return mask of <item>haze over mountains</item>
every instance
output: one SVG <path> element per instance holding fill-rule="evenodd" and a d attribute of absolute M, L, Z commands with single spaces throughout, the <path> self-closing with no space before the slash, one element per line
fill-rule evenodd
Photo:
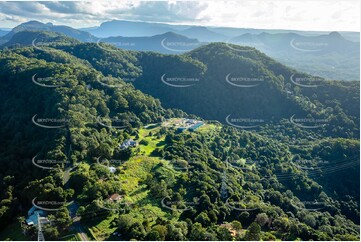
<path fill-rule="evenodd" d="M 61 33 L 84 42 L 104 42 L 126 50 L 153 51 L 168 54 L 181 54 L 211 42 L 221 42 L 254 47 L 284 64 L 305 72 L 333 80 L 359 80 L 360 64 L 359 57 L 360 53 L 359 42 L 359 32 L 326 32 L 279 30 L 265 30 L 194 26 L 125 21 L 114 20 L 102 23 L 99 27 L 76 29 L 66 26 L 58 26 L 50 23 L 46 24 L 35 21 L 24 23 L 16 27 L 11 32 L 0 31 L 0 43 L 8 47 L 18 42 L 12 38 L 16 33 L 26 30 L 41 30 Z"/>
<path fill-rule="evenodd" d="M 340 33 L 309 33 L 159 24 L 121 21 L 109 21 L 96 28 L 79 29 L 32 21 L 20 25 L 0 37 L 0 134 L 2 141 L 0 152 L 0 194 L 0 240 L 25 240 L 153 241 L 360 241 L 360 83 L 357 70 L 359 47 Z"/>
<path fill-rule="evenodd" d="M 91 41 L 95 38 L 92 35 L 87 32 L 79 30 L 67 26 L 55 25 L 51 24 L 53 23 L 49 23 L 45 24 L 37 21 L 30 21 L 25 23 L 24 23 L 17 26 L 3 36 L 2 36 L 0 40 L 0 44 L 11 40 L 12 37 L 17 33 L 26 30 L 38 30 L 56 32 L 62 33 L 70 37 L 75 38 L 81 41 Z"/>
<path fill-rule="evenodd" d="M 182 54 L 173 55 L 151 52 L 123 50 L 102 42 L 82 42 L 64 34 L 41 30 L 27 30 L 14 33 L 6 49 L 0 50 L 0 85 L 1 135 L 4 141 L 0 148 L 0 175 L 5 181 L 0 186 L 7 193 L 1 198 L 0 229 L 8 229 L 9 220 L 18 224 L 17 217 L 25 215 L 35 196 L 41 201 L 59 201 L 65 204 L 70 201 L 79 206 L 76 213 L 80 222 L 74 224 L 67 207 L 63 206 L 61 212 L 49 212 L 55 219 L 54 224 L 44 226 L 44 235 L 47 240 L 55 240 L 67 235 L 69 227 L 79 224 L 94 232 L 96 239 L 107 240 L 119 239 L 114 233 L 120 233 L 123 240 L 215 240 L 264 240 L 359 240 L 359 99 L 359 81 L 328 81 L 301 73 L 276 61 L 254 48 L 224 43 L 209 43 Z M 197 130 L 180 132 L 166 123 L 184 118 L 202 120 L 205 124 Z M 40 169 L 32 164 L 35 155 L 57 161 L 55 169 Z M 258 232 L 233 235 L 221 226 L 235 221 L 249 232 L 256 226 Z M 61 124 L 61 128 L 51 130 L 34 125 L 34 113 L 45 127 Z M 115 193 L 123 197 L 120 203 L 102 203 Z M 117 168 L 113 174 L 99 159 L 101 155 Z M 136 140 L 137 147 L 123 149 L 119 146 L 130 139 Z M 26 238 L 37 238 L 36 228 L 27 226 Z M 23 233 L 19 231 L 0 237 L 6 239 Z M 98 122 L 100 117 L 109 125 L 105 127 Z M 112 125 L 121 121 L 123 129 Z"/>
<path fill-rule="evenodd" d="M 1 30 L 0 28 L 0 37 L 5 35 L 10 31 Z"/>
<path fill-rule="evenodd" d="M 309 31 L 287 30 L 279 30 L 243 28 L 221 27 L 210 27 L 186 25 L 174 25 L 161 23 L 139 22 L 119 20 L 112 20 L 114 21 L 103 22 L 99 27 L 83 28 L 80 29 L 102 38 L 113 36 L 138 37 L 145 36 L 150 36 L 172 31 L 180 34 L 185 33 L 190 30 L 197 30 L 204 29 L 198 34 L 204 34 L 204 32 L 217 34 L 221 37 L 223 36 L 227 38 L 238 36 L 247 33 L 258 34 L 263 32 L 272 33 L 290 33 L 288 32 L 296 33 L 308 36 L 325 34 L 330 33 L 325 31 Z M 359 41 L 359 32 L 341 32 L 344 37 L 353 41 Z M 198 39 L 202 42 L 207 40 Z"/>

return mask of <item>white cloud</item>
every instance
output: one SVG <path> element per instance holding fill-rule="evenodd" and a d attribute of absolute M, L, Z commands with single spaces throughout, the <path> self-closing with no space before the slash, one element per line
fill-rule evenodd
<path fill-rule="evenodd" d="M 134 20 L 158 22 L 194 24 L 213 26 L 224 26 L 250 28 L 289 29 L 312 30 L 326 30 L 360 31 L 360 1 L 336 1 L 314 0 L 298 1 L 294 0 L 262 1 L 250 0 L 221 2 L 217 1 L 192 1 L 184 2 L 174 1 L 164 2 L 125 1 L 95 0 L 90 2 L 74 2 L 68 1 L 64 2 L 0 2 L 0 27 L 13 27 L 24 21 L 35 20 L 57 24 L 63 24 L 75 27 L 86 27 L 98 25 L 105 21 L 116 19 Z"/>

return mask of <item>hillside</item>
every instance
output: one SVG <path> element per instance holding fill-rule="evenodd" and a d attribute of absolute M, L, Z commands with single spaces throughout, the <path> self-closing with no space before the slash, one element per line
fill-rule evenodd
<path fill-rule="evenodd" d="M 181 55 L 167 55 L 151 52 L 126 51 L 107 44 L 84 43 L 52 33 L 38 32 L 46 49 L 31 45 L 0 49 L 0 134 L 3 140 L 0 151 L 1 199 L 0 217 L 1 225 L 0 239 L 13 239 L 7 225 L 23 221 L 34 201 L 43 202 L 49 210 L 47 217 L 53 224 L 44 226 L 44 235 L 47 240 L 55 240 L 77 233 L 82 229 L 95 240 L 310 240 L 359 240 L 359 146 L 359 83 L 317 80 L 317 89 L 311 76 L 300 73 L 277 62 L 253 48 L 217 43 L 206 45 Z M 180 132 L 180 124 L 195 121 L 203 122 L 201 128 Z M 37 232 L 34 226 L 28 226 L 23 223 L 26 237 L 36 241 Z M 34 31 L 12 36 L 21 40 L 25 35 L 34 37 Z M 130 140 L 136 144 L 122 148 Z M 307 78 L 300 82 L 295 78 Z"/>
<path fill-rule="evenodd" d="M 87 32 L 79 30 L 66 26 L 57 25 L 53 25 L 52 23 L 45 24 L 37 21 L 28 21 L 30 22 L 23 23 L 17 26 L 11 30 L 11 31 L 0 38 L 0 45 L 5 43 L 10 40 L 17 33 L 23 31 L 44 31 L 57 32 L 79 40 L 88 42 L 90 41 L 94 41 L 98 38 L 96 38 Z"/>
<path fill-rule="evenodd" d="M 170 32 L 166 32 L 166 33 L 149 37 L 120 37 L 122 36 L 114 37 L 110 37 L 102 39 L 97 42 L 101 44 L 103 42 L 113 45 L 119 48 L 127 50 L 148 51 L 160 52 L 161 53 L 176 54 L 183 53 L 191 50 L 196 47 L 200 46 L 202 44 L 196 39 L 191 39 L 181 35 Z"/>
<path fill-rule="evenodd" d="M 126 52 L 117 50 L 121 53 L 128 53 L 134 56 L 135 64 L 142 74 L 136 74 L 131 77 L 120 74 L 117 65 L 124 65 L 122 59 L 114 58 L 114 51 L 105 50 L 101 51 L 101 55 L 86 55 L 90 52 L 99 53 L 99 48 L 94 45 L 78 45 L 74 47 L 67 47 L 62 49 L 82 59 L 87 59 L 97 70 L 126 79 L 132 79 L 132 84 L 138 89 L 159 99 L 165 107 L 176 108 L 198 115 L 205 119 L 216 120 L 226 124 L 227 118 L 264 120 L 260 125 L 276 124 L 282 120 L 289 120 L 294 115 L 298 117 L 328 120 L 321 130 L 322 135 L 336 137 L 358 137 L 359 110 L 357 106 L 359 95 L 357 91 L 358 82 L 352 82 L 348 83 L 327 81 L 321 78 L 310 76 L 289 68 L 275 61 L 253 48 L 217 43 L 213 43 L 199 48 L 183 55 L 164 55 L 148 52 Z M 328 92 L 338 96 L 337 102 L 326 93 Z M 340 113 L 338 117 L 331 114 L 335 110 Z M 112 68 L 107 68 L 102 63 L 108 63 Z M 341 99 L 341 93 L 349 98 Z M 222 96 L 221 99 L 210 98 Z M 252 126 L 252 124 L 246 122 L 246 125 Z M 297 80 L 301 80 L 298 84 Z"/>
<path fill-rule="evenodd" d="M 14 34 L 9 41 L 0 46 L 3 48 L 18 46 L 33 46 L 37 48 L 47 48 L 47 44 L 50 43 L 67 43 L 72 44 L 81 43 L 78 40 L 71 38 L 66 35 L 55 32 L 44 31 L 24 30 L 26 31 L 21 31 Z"/>
<path fill-rule="evenodd" d="M 102 23 L 99 27 L 95 27 L 78 30 L 67 26 L 54 25 L 50 23 L 45 24 L 37 21 L 31 21 L 21 24 L 5 35 L 0 38 L 0 46 L 11 40 L 12 36 L 21 31 L 48 31 L 61 33 L 81 41 L 98 43 L 105 42 L 126 50 L 149 51 L 154 51 L 165 54 L 180 54 L 197 48 L 207 43 L 218 42 L 254 47 L 276 60 L 286 65 L 314 76 L 319 76 L 331 80 L 344 80 L 349 81 L 359 80 L 360 65 L 359 56 L 360 52 L 359 43 L 359 32 L 326 32 L 283 30 L 269 30 L 214 27 L 174 25 L 155 23 L 114 20 Z"/>
<path fill-rule="evenodd" d="M 287 65 L 296 68 L 297 70 L 304 71 L 314 75 L 318 75 L 333 80 L 337 79 L 348 80 L 359 80 L 360 65 L 359 56 L 360 55 L 359 40 L 353 42 L 344 38 L 339 32 L 332 32 L 328 34 L 313 36 L 305 36 L 294 33 L 282 33 L 272 34 L 268 33 L 252 34 L 246 34 L 229 39 L 228 42 L 240 45 L 245 45 L 252 46 Z"/>
<path fill-rule="evenodd" d="M 198 26 L 194 26 L 181 31 L 179 31 L 179 33 L 186 36 L 190 38 L 194 38 L 199 40 L 203 42 L 215 42 L 226 41 L 229 37 L 225 35 L 223 35 L 208 29 L 209 28 Z"/>
<path fill-rule="evenodd" d="M 0 28 L 0 37 L 5 35 L 10 31 L 1 30 Z"/>

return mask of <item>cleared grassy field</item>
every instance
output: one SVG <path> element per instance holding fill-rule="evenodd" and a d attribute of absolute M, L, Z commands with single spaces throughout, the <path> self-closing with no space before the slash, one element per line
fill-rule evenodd
<path fill-rule="evenodd" d="M 140 219 L 149 219 L 153 223 L 157 217 L 171 218 L 171 211 L 168 211 L 161 208 L 159 198 L 158 200 L 154 199 L 149 195 L 149 191 L 146 187 L 146 185 L 141 183 L 143 182 L 151 172 L 152 168 L 161 163 L 166 164 L 169 169 L 169 172 L 174 172 L 175 176 L 181 174 L 181 172 L 173 169 L 169 162 L 163 160 L 159 157 L 155 157 L 151 156 L 152 152 L 157 148 L 161 148 L 165 146 L 165 136 L 157 137 L 156 135 L 162 127 L 160 124 L 151 124 L 138 130 L 138 140 L 134 134 L 131 138 L 139 143 L 140 141 L 144 140 L 148 144 L 140 144 L 133 150 L 139 150 L 136 156 L 132 157 L 121 166 L 121 173 L 118 175 L 123 184 L 122 189 L 127 194 L 124 198 L 126 202 L 130 204 L 131 209 L 129 213 L 135 217 L 143 217 Z M 97 240 L 119 240 L 120 238 L 113 234 L 117 228 L 112 225 L 112 222 L 116 221 L 119 215 L 118 214 L 114 214 L 102 220 L 96 221 L 89 226 L 89 229 Z M 205 125 L 198 130 L 201 132 L 216 132 L 218 128 L 216 125 Z"/>
<path fill-rule="evenodd" d="M 141 181 L 145 180 L 148 174 L 150 174 L 152 168 L 156 165 L 163 161 L 156 157 L 138 156 L 132 158 L 123 164 L 124 168 L 119 176 L 120 180 L 123 181 L 123 188 L 126 192 L 125 201 L 130 204 L 132 211 L 129 212 L 135 214 L 135 212 L 139 213 L 140 209 L 144 218 L 156 217 L 167 215 L 162 210 L 154 205 L 158 205 L 158 201 L 151 200 L 148 195 L 148 191 L 145 184 L 140 184 Z M 112 222 L 118 218 L 118 214 L 113 214 L 106 218 L 98 221 L 94 221 L 88 228 L 97 240 L 117 240 L 120 238 L 112 234 L 118 229 L 112 226 Z"/>
<path fill-rule="evenodd" d="M 118 217 L 118 215 L 116 214 L 112 214 L 112 215 L 102 220 L 90 227 L 88 228 L 96 239 L 101 241 L 106 240 L 110 237 L 111 237 L 113 233 L 117 228 L 117 227 L 112 226 L 112 222 L 116 220 Z"/>
<path fill-rule="evenodd" d="M 196 132 L 205 133 L 210 133 L 219 132 L 221 128 L 220 126 L 213 124 L 206 124 L 202 125 L 202 126 L 198 128 Z"/>
<path fill-rule="evenodd" d="M 150 125 L 152 126 L 148 126 L 148 128 L 139 128 L 138 133 L 139 137 L 137 141 L 139 142 L 139 141 L 143 140 L 147 142 L 147 145 L 139 144 L 140 154 L 149 156 L 156 148 L 159 148 L 164 147 L 164 141 L 165 137 L 157 138 L 158 137 L 152 135 L 156 134 L 159 131 L 161 127 L 157 125 Z M 133 139 L 135 139 L 135 136 L 132 136 Z"/>

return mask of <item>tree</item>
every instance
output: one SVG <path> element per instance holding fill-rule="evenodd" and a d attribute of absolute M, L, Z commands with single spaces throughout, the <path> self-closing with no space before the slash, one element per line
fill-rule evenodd
<path fill-rule="evenodd" d="M 276 229 L 280 231 L 285 232 L 289 231 L 290 227 L 290 222 L 288 218 L 286 217 L 279 217 L 275 219 L 274 219 L 272 223 L 272 224 Z"/>
<path fill-rule="evenodd" d="M 146 239 L 146 240 L 153 241 L 160 241 L 162 240 L 160 235 L 159 235 L 158 231 L 152 230 L 147 234 Z"/>
<path fill-rule="evenodd" d="M 315 228 L 313 227 L 315 227 L 317 223 L 315 218 L 312 214 L 308 214 L 303 218 L 303 222 L 311 227 Z"/>
<path fill-rule="evenodd" d="M 163 225 L 158 225 L 160 224 L 156 225 L 152 227 L 152 231 L 153 231 L 157 232 L 154 234 L 158 234 L 159 240 L 165 240 L 165 238 L 167 234 L 167 228 Z"/>
<path fill-rule="evenodd" d="M 182 229 L 177 227 L 172 223 L 171 223 L 166 226 L 168 232 L 166 238 L 167 241 L 182 241 L 187 239 L 183 233 Z"/>
<path fill-rule="evenodd" d="M 58 240 L 59 234 L 59 233 L 56 227 L 51 226 L 49 225 L 45 225 L 43 229 L 43 232 L 45 239 L 50 241 L 53 240 Z"/>
<path fill-rule="evenodd" d="M 130 228 L 130 232 L 129 234 L 130 238 L 138 240 L 144 240 L 146 233 L 143 225 L 138 221 L 137 220 Z"/>
<path fill-rule="evenodd" d="M 211 222 L 208 216 L 205 212 L 201 212 L 195 219 L 195 222 L 197 222 L 201 224 L 202 224 L 202 226 L 206 227 L 210 225 Z"/>
<path fill-rule="evenodd" d="M 269 220 L 267 214 L 265 213 L 261 213 L 257 215 L 255 221 L 256 222 L 262 227 L 267 223 L 268 223 Z"/>
<path fill-rule="evenodd" d="M 61 209 L 56 212 L 55 217 L 55 223 L 58 227 L 60 230 L 64 230 L 68 228 L 72 223 L 72 220 L 68 210 L 66 207 L 62 207 Z"/>
<path fill-rule="evenodd" d="M 260 240 L 261 228 L 259 224 L 255 222 L 253 222 L 248 228 L 245 237 L 246 240 L 254 241 L 256 241 Z"/>
<path fill-rule="evenodd" d="M 242 229 L 242 225 L 239 221 L 235 220 L 231 222 L 232 229 L 236 230 L 237 232 L 241 230 Z"/>
<path fill-rule="evenodd" d="M 189 240 L 198 241 L 204 240 L 206 231 L 205 230 L 200 223 L 194 223 L 189 234 Z"/>
<path fill-rule="evenodd" d="M 217 230 L 217 238 L 222 241 L 230 241 L 232 240 L 232 236 L 230 231 L 227 228 L 223 227 L 218 227 Z"/>
<path fill-rule="evenodd" d="M 265 233 L 261 236 L 261 239 L 264 241 L 276 241 L 276 238 L 272 233 L 268 232 L 267 232 Z"/>

